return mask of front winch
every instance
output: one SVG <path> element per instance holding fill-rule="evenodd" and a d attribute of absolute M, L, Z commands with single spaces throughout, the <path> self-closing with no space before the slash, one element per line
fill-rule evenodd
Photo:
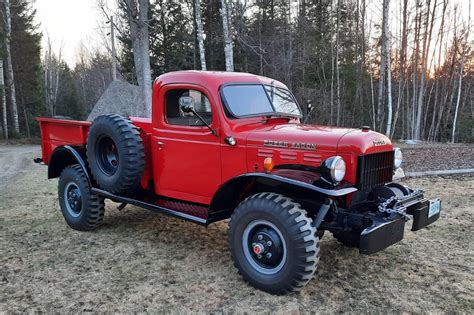
<path fill-rule="evenodd" d="M 377 205 L 378 212 L 390 214 L 398 214 L 403 217 L 407 221 L 410 219 L 408 215 L 407 209 L 411 206 L 421 201 L 424 197 L 423 195 L 424 191 L 420 189 L 412 190 L 400 184 L 394 183 L 393 183 L 375 188 L 369 193 L 369 200 L 374 201 Z"/>
<path fill-rule="evenodd" d="M 423 195 L 424 191 L 420 189 L 417 189 L 407 195 L 401 196 L 393 196 L 388 199 L 384 202 L 378 205 L 378 211 L 382 213 L 386 213 L 393 214 L 391 213 L 400 214 L 407 222 L 410 218 L 407 213 L 407 208 L 412 205 L 417 203 L 424 198 Z"/>

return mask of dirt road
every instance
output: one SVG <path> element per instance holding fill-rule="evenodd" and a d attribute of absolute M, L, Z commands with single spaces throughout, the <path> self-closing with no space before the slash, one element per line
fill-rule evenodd
<path fill-rule="evenodd" d="M 0 145 L 0 190 L 4 184 L 5 185 L 9 184 L 12 179 L 28 171 L 27 165 L 31 162 L 28 157 L 35 152 L 39 158 L 40 154 L 40 146 L 34 145 L 28 145 L 8 146 Z"/>
<path fill-rule="evenodd" d="M 324 236 L 321 243 L 321 259 L 316 276 L 302 292 L 285 296 L 273 296 L 257 290 L 244 283 L 232 265 L 227 242 L 228 233 L 227 222 L 213 224 L 206 228 L 129 206 L 119 213 L 114 203 L 108 203 L 104 223 L 97 231 L 88 233 L 74 231 L 66 225 L 59 211 L 56 192 L 57 180 L 47 181 L 45 167 L 34 164 L 31 159 L 38 155 L 38 147 L 0 147 L 0 312 L 14 311 L 21 312 L 43 311 L 48 312 L 117 311 L 122 312 L 158 310 L 208 312 L 261 312 L 265 311 L 285 313 L 310 312 L 457 312 L 472 313 L 474 309 L 474 210 L 474 177 L 434 177 L 426 179 L 409 179 L 407 185 L 426 188 L 430 197 L 439 196 L 443 199 L 442 219 L 428 228 L 412 234 L 407 225 L 403 241 L 375 255 L 361 256 L 356 250 L 342 247 L 329 235 Z"/>

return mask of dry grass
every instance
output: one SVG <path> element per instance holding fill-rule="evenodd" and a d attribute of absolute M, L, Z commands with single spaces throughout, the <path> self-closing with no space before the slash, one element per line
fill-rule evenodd
<path fill-rule="evenodd" d="M 27 150 L 19 155 L 10 147 L 0 147 L 0 165 L 16 165 L 18 172 L 14 177 L 10 167 L 8 183 L 0 170 L 0 214 L 1 238 L 0 311 L 51 311 L 70 312 L 93 311 L 149 311 L 158 310 L 212 312 L 276 311 L 282 313 L 313 312 L 461 312 L 472 313 L 474 309 L 474 252 L 473 203 L 474 177 L 411 179 L 407 184 L 426 188 L 429 196 L 440 196 L 444 199 L 441 219 L 432 226 L 415 233 L 410 232 L 407 225 L 405 240 L 375 255 L 362 257 L 356 250 L 340 247 L 330 235 L 325 235 L 321 243 L 322 256 L 316 276 L 301 293 L 284 296 L 273 296 L 255 289 L 244 283 L 232 265 L 227 242 L 227 222 L 214 224 L 206 228 L 132 207 L 119 212 L 113 203 L 108 203 L 104 225 L 95 232 L 85 233 L 74 231 L 66 225 L 58 209 L 56 190 L 57 180 L 46 181 L 46 168 L 32 164 L 31 159 L 35 154 Z"/>

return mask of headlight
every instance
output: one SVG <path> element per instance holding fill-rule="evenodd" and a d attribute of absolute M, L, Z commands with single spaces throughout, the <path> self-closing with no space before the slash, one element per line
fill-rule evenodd
<path fill-rule="evenodd" d="M 334 183 L 338 183 L 343 180 L 346 172 L 346 165 L 342 157 L 338 156 L 334 156 L 325 160 L 322 164 L 321 173 L 322 177 L 326 180 Z"/>
<path fill-rule="evenodd" d="M 394 151 L 394 165 L 395 169 L 399 168 L 401 166 L 403 158 L 402 152 L 400 148 L 395 148 Z"/>

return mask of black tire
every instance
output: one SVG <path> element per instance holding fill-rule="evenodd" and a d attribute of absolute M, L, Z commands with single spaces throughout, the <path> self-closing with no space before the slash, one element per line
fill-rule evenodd
<path fill-rule="evenodd" d="M 145 158 L 144 147 L 139 131 L 128 119 L 116 114 L 98 116 L 90 127 L 87 144 L 87 158 L 93 177 L 101 188 L 112 193 L 120 194 L 128 192 L 136 188 L 139 184 L 144 171 Z"/>
<path fill-rule="evenodd" d="M 75 230 L 84 231 L 94 230 L 103 220 L 105 205 L 104 198 L 92 193 L 86 176 L 81 166 L 74 164 L 66 167 L 62 172 L 59 179 L 58 190 L 59 203 L 63 215 L 68 225 Z"/>
<path fill-rule="evenodd" d="M 338 242 L 347 247 L 356 248 L 358 248 L 360 244 L 360 233 L 355 232 L 351 231 L 343 231 L 339 232 L 332 232 L 333 236 L 337 239 Z"/>
<path fill-rule="evenodd" d="M 241 202 L 234 212 L 230 220 L 229 241 L 232 257 L 235 266 L 246 281 L 258 289 L 274 294 L 284 294 L 302 289 L 311 280 L 319 262 L 319 240 L 316 234 L 316 230 L 312 225 L 312 220 L 307 215 L 306 211 L 301 209 L 300 205 L 288 198 L 279 194 L 265 192 L 254 195 Z M 257 247 L 266 249 L 261 251 L 256 251 Z M 259 258 L 256 252 L 262 253 Z M 268 253 L 272 254 L 268 259 Z"/>

